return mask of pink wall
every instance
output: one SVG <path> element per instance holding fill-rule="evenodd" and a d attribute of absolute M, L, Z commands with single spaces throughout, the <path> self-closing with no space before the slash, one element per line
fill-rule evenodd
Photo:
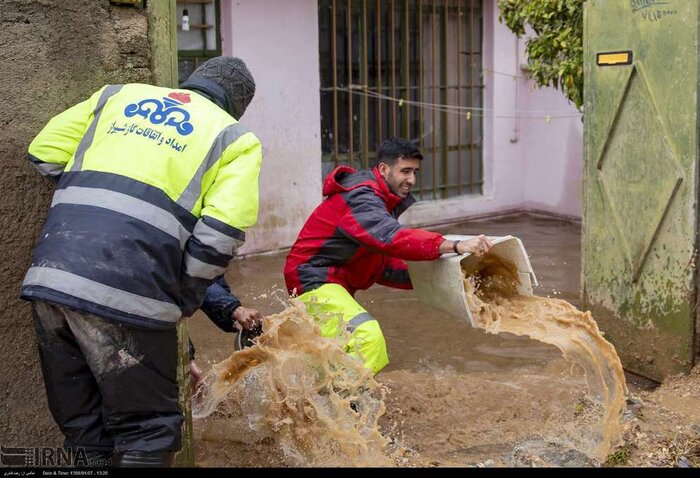
<path fill-rule="evenodd" d="M 248 0 L 223 0 L 222 5 L 222 37 L 224 54 L 239 56 L 246 61 L 256 81 L 256 95 L 241 121 L 258 136 L 263 146 L 263 165 L 260 181 L 260 209 L 258 225 L 249 231 L 242 253 L 270 250 L 291 245 L 306 218 L 321 199 L 320 95 L 317 5 L 316 0 L 286 0 L 270 1 Z"/>
<path fill-rule="evenodd" d="M 520 138 L 525 169 L 523 204 L 525 208 L 576 218 L 581 218 L 581 203 L 583 156 L 583 127 L 582 116 L 561 92 L 551 88 L 541 89 L 533 89 L 533 81 L 519 80 L 521 109 L 537 111 L 529 114 L 540 116 L 548 114 L 552 116 L 550 123 L 541 118 L 520 121 Z"/>
<path fill-rule="evenodd" d="M 242 121 L 258 135 L 263 144 L 264 162 L 261 178 L 261 210 L 258 225 L 250 231 L 243 253 L 269 250 L 290 246 L 307 216 L 321 200 L 321 169 L 318 25 L 316 0 L 222 0 L 222 32 L 225 54 L 235 54 L 245 59 L 257 81 L 257 94 Z M 432 225 L 492 214 L 526 209 L 579 218 L 581 213 L 582 125 L 578 112 L 559 91 L 551 89 L 533 89 L 531 81 L 525 79 L 521 66 L 526 63 L 522 43 L 499 21 L 495 1 L 484 0 L 483 66 L 484 70 L 484 195 L 466 196 L 444 200 L 419 202 L 402 217 L 402 222 L 413 225 Z M 516 110 L 520 111 L 520 118 L 516 120 Z"/>

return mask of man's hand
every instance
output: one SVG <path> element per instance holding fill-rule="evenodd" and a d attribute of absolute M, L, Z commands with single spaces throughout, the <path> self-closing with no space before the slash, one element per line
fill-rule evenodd
<path fill-rule="evenodd" d="M 262 317 L 259 311 L 256 309 L 239 306 L 232 312 L 232 318 L 234 322 L 234 326 L 239 329 L 252 330 L 262 325 Z"/>
<path fill-rule="evenodd" d="M 203 385 L 205 378 L 204 372 L 200 369 L 194 360 L 190 360 L 189 365 L 189 370 L 193 396 L 196 395 L 201 386 Z"/>
<path fill-rule="evenodd" d="M 461 255 L 468 252 L 475 254 L 477 256 L 482 256 L 489 252 L 493 246 L 493 244 L 485 235 L 480 235 L 476 237 L 465 241 L 460 241 L 457 245 L 457 249 Z"/>

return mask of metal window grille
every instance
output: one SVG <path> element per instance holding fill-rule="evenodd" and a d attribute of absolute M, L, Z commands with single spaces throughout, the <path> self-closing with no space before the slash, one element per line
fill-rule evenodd
<path fill-rule="evenodd" d="M 323 176 L 340 164 L 363 168 L 373 165 L 379 144 L 386 138 L 400 136 L 413 140 L 420 148 L 425 157 L 414 193 L 420 199 L 440 199 L 472 193 L 481 194 L 483 181 L 482 154 L 482 116 L 479 109 L 473 113 L 454 114 L 438 105 L 483 108 L 482 53 L 482 0 L 319 0 L 319 33 L 321 72 L 321 123 Z"/>
<path fill-rule="evenodd" d="M 179 82 L 186 80 L 197 67 L 207 59 L 221 55 L 220 18 L 220 0 L 177 0 L 177 7 L 176 11 L 178 27 L 177 37 L 178 43 L 178 70 Z M 190 19 L 190 31 L 182 31 L 181 26 L 182 14 L 186 8 Z"/>

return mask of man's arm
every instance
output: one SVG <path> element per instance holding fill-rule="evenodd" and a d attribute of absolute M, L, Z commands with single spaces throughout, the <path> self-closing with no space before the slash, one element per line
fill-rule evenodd
<path fill-rule="evenodd" d="M 262 320 L 262 317 L 258 309 L 243 307 L 240 301 L 231 291 L 223 276 L 220 276 L 207 290 L 204 300 L 200 308 L 208 317 L 215 324 L 222 330 L 226 332 L 234 332 L 241 329 L 251 330 L 260 325 Z"/>
<path fill-rule="evenodd" d="M 245 242 L 245 231 L 257 222 L 258 206 L 258 181 L 262 155 L 261 145 L 254 135 L 246 133 L 231 144 L 223 151 L 216 177 L 208 191 L 203 195 L 200 219 L 196 224 L 192 235 L 187 242 L 183 259 L 182 290 L 183 314 L 190 315 L 201 304 L 207 289 L 215 278 L 223 274 L 236 249 Z"/>
<path fill-rule="evenodd" d="M 440 254 L 439 250 L 440 246 L 445 240 L 441 234 L 421 229 L 413 229 L 404 227 L 393 217 L 389 213 L 383 200 L 368 187 L 356 188 L 342 195 L 350 210 L 341 219 L 338 229 L 343 234 L 350 239 L 381 254 L 402 259 L 415 261 L 436 259 Z"/>
<path fill-rule="evenodd" d="M 446 240 L 441 245 L 439 250 L 440 254 L 451 253 L 463 254 L 468 253 L 472 253 L 477 256 L 481 256 L 489 252 L 493 246 L 493 243 L 484 235 L 480 235 L 468 240 Z"/>
<path fill-rule="evenodd" d="M 398 258 L 388 257 L 387 262 L 380 278 L 377 282 L 382 285 L 395 288 L 404 289 L 413 289 L 406 262 Z M 455 253 L 464 254 L 468 252 L 480 256 L 490 251 L 493 245 L 485 236 L 481 235 L 471 239 L 457 241 L 445 240 L 440 246 L 439 251 L 441 254 L 450 253 Z"/>
<path fill-rule="evenodd" d="M 338 230 L 350 239 L 382 254 L 405 260 L 417 261 L 437 259 L 442 254 L 456 252 L 460 254 L 470 252 L 480 256 L 488 252 L 493 245 L 484 235 L 465 241 L 456 241 L 446 240 L 441 234 L 421 229 L 404 227 L 387 211 L 384 201 L 369 188 L 358 188 L 342 195 L 350 209 L 341 220 Z"/>
<path fill-rule="evenodd" d="M 82 138 L 85 134 L 92 117 L 96 105 L 105 87 L 94 94 L 88 99 L 72 107 L 53 117 L 32 141 L 28 149 L 28 159 L 40 173 L 55 182 L 59 179 L 67 164 L 74 155 Z"/>
<path fill-rule="evenodd" d="M 219 276 L 207 289 L 204 299 L 200 308 L 215 325 L 225 332 L 235 332 L 236 330 L 232 316 L 233 311 L 237 308 L 241 306 L 241 302 L 236 296 L 231 293 L 230 289 L 223 276 Z"/>

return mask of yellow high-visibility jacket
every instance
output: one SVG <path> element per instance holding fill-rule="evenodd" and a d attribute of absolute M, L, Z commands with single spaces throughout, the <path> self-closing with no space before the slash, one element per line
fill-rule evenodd
<path fill-rule="evenodd" d="M 21 289 L 21 297 L 30 300 L 45 300 L 136 325 L 158 328 L 172 327 L 180 317 L 196 311 L 209 284 L 224 271 L 236 248 L 245 241 L 245 231 L 257 222 L 259 173 L 263 152 L 258 139 L 215 103 L 194 91 L 164 88 L 141 84 L 107 85 L 89 98 L 51 119 L 29 146 L 29 159 L 43 174 L 58 181 L 46 222 Z"/>

